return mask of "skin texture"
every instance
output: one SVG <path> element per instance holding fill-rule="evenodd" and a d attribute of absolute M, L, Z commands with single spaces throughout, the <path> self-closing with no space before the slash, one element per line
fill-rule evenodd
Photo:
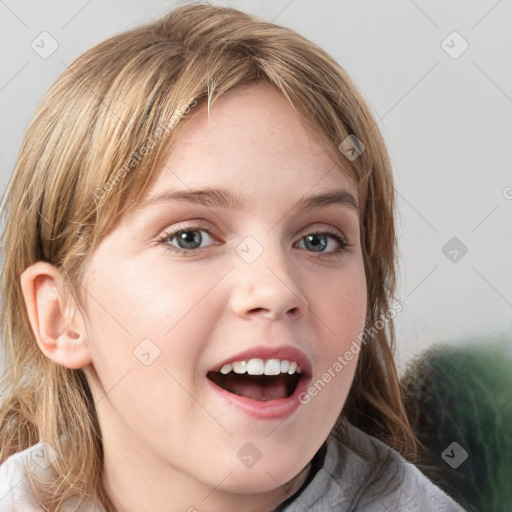
<path fill-rule="evenodd" d="M 367 302 L 358 212 L 348 205 L 338 204 L 309 211 L 294 209 L 294 204 L 304 196 L 342 188 L 357 198 L 357 185 L 329 158 L 320 143 L 312 139 L 285 98 L 266 83 L 239 87 L 220 97 L 208 111 L 205 108 L 187 122 L 146 197 L 152 197 L 168 190 L 221 187 L 247 196 L 249 202 L 241 211 L 182 202 L 157 202 L 126 217 L 103 240 L 92 256 L 82 285 L 87 289 L 86 318 L 73 305 L 66 307 L 62 276 L 54 266 L 39 261 L 21 275 L 24 294 L 34 333 L 44 355 L 70 368 L 84 368 L 96 402 L 105 450 L 105 487 L 119 511 L 269 511 L 295 492 L 305 479 L 308 463 L 323 444 L 341 411 L 355 374 L 357 355 L 307 405 L 302 405 L 287 419 L 256 419 L 222 399 L 210 387 L 205 373 L 231 356 L 256 345 L 293 346 L 304 352 L 311 362 L 314 384 L 345 353 L 363 329 Z M 352 245 L 337 254 L 338 243 L 330 235 L 317 237 L 328 246 L 315 249 L 304 237 L 333 228 Z M 262 458 L 249 469 L 236 455 L 248 441 L 256 446 Z M 156 241 L 173 230 L 189 228 L 188 246 L 168 237 L 166 246 Z M 261 254 L 249 264 L 236 249 L 248 237 L 250 255 Z M 198 240 L 188 254 L 173 253 L 168 248 L 192 247 L 190 241 Z M 194 230 L 208 228 L 213 235 Z"/>

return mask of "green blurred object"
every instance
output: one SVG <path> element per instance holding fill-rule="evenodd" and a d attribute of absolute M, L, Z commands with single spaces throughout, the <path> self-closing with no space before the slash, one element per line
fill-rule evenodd
<path fill-rule="evenodd" d="M 512 342 L 502 340 L 490 341 L 483 339 L 461 345 L 438 344 L 416 357 L 407 367 L 401 382 L 403 397 L 408 417 L 415 432 L 425 448 L 420 454 L 417 467 L 437 485 L 470 512 L 512 512 Z"/>

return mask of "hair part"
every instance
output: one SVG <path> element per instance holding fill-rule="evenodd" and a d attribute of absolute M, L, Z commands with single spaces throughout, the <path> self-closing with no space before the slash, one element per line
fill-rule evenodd
<path fill-rule="evenodd" d="M 292 30 L 253 17 L 232 8 L 199 4 L 177 7 L 161 19 L 110 38 L 78 57 L 50 88 L 26 131 L 18 159 L 2 205 L 9 213 L 1 244 L 6 257 L 1 284 L 4 301 L 1 318 L 6 373 L 1 381 L 5 400 L 0 409 L 0 461 L 44 439 L 59 455 L 51 467 L 55 480 L 44 486 L 33 480 L 34 491 L 47 510 L 60 510 L 63 503 L 74 495 L 88 500 L 97 493 L 107 510 L 114 510 L 102 486 L 103 449 L 95 406 L 83 369 L 73 370 L 50 361 L 39 349 L 30 325 L 20 285 L 20 273 L 37 261 L 47 261 L 63 272 L 69 291 L 85 314 L 86 291 L 81 283 L 91 255 L 108 232 L 140 203 L 183 124 L 201 108 L 209 109 L 218 97 L 237 86 L 265 80 L 285 96 L 313 136 L 318 137 L 331 156 L 358 184 L 362 247 L 368 294 L 367 328 L 389 310 L 395 287 L 394 192 L 390 162 L 382 137 L 365 101 L 342 68 L 326 52 Z M 394 359 L 394 335 L 392 318 L 383 329 L 378 329 L 361 348 L 353 385 L 333 434 L 345 440 L 344 419 L 386 443 L 413 461 L 417 443 L 404 411 Z M 366 146 L 356 159 L 350 162 L 337 147 L 352 133 Z"/>

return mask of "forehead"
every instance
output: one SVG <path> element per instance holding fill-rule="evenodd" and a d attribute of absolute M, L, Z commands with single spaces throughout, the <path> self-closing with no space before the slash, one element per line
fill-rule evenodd
<path fill-rule="evenodd" d="M 259 202 L 263 191 L 269 199 L 285 193 L 288 197 L 324 192 L 342 187 L 357 196 L 356 184 L 346 170 L 330 158 L 326 148 L 327 142 L 325 136 L 304 125 L 286 98 L 268 84 L 261 82 L 230 90 L 215 101 L 209 108 L 205 107 L 186 120 L 167 155 L 159 172 L 142 201 L 142 206 L 162 191 L 212 188 L 231 189 L 248 206 L 252 199 Z"/>

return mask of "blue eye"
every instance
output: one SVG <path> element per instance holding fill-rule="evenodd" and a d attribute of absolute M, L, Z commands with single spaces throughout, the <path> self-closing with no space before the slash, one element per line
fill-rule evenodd
<path fill-rule="evenodd" d="M 306 236 L 301 239 L 306 241 L 306 245 L 313 248 L 313 252 L 318 252 L 322 253 L 323 251 L 317 250 L 318 248 L 324 250 L 328 245 L 328 239 L 330 238 L 335 240 L 338 248 L 331 252 L 330 254 L 344 251 L 350 244 L 336 232 L 328 230 L 317 233 L 314 233 Z"/>
<path fill-rule="evenodd" d="M 198 249 L 197 244 L 201 244 L 203 237 L 200 233 L 203 232 L 207 233 L 210 237 L 212 236 L 210 231 L 204 228 L 200 228 L 196 226 L 192 226 L 189 228 L 181 229 L 164 235 L 157 241 L 165 246 L 165 248 L 171 251 L 182 252 L 189 252 L 193 250 Z M 175 237 L 179 246 L 177 247 L 170 245 L 170 242 L 175 239 Z"/>
<path fill-rule="evenodd" d="M 159 245 L 163 245 L 165 249 L 171 252 L 180 254 L 195 255 L 204 240 L 204 236 L 200 233 L 206 233 L 208 237 L 213 238 L 212 234 L 208 229 L 197 226 L 190 226 L 164 234 L 164 235 L 156 241 Z M 339 255 L 348 249 L 352 244 L 348 243 L 337 231 L 327 229 L 320 232 L 312 233 L 301 238 L 299 242 L 304 240 L 306 248 L 311 248 L 311 252 L 327 256 Z M 329 244 L 329 239 L 335 241 L 335 249 L 330 251 L 325 251 Z M 171 243 L 175 240 L 178 246 Z"/>

